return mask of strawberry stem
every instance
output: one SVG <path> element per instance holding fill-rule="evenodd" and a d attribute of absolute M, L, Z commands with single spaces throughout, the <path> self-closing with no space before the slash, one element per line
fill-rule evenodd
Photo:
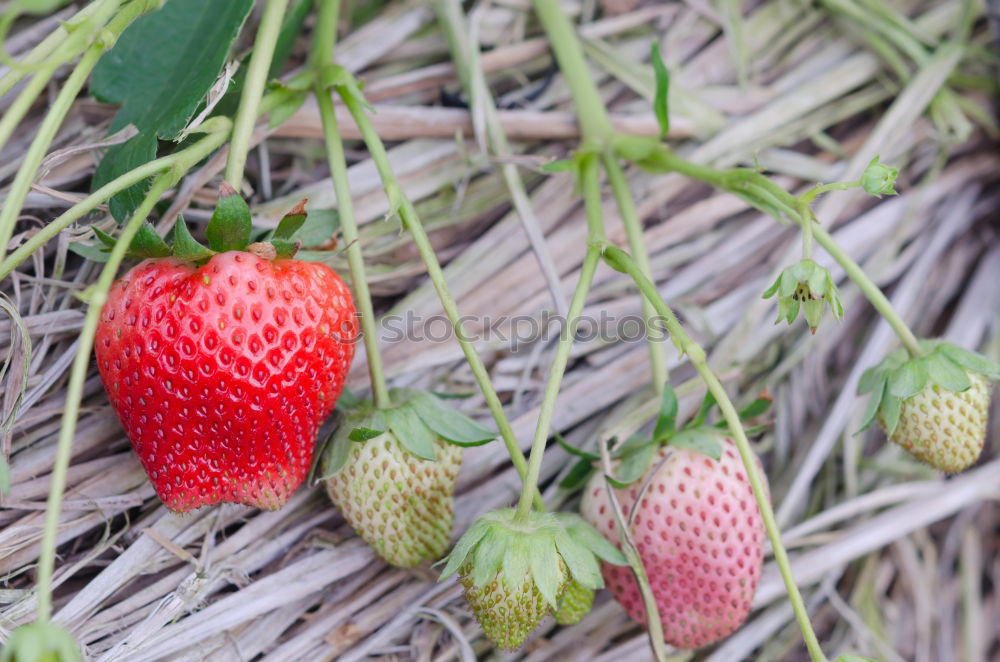
<path fill-rule="evenodd" d="M 383 408 L 391 405 L 388 387 L 384 376 L 372 301 L 366 278 L 364 263 L 348 178 L 346 159 L 332 100 L 330 89 L 322 84 L 321 77 L 317 75 L 314 90 L 320 114 L 330 172 L 336 196 L 342 235 L 345 243 L 352 284 L 355 290 L 375 407 Z M 310 65 L 318 71 L 333 65 L 333 55 L 337 32 L 337 18 L 340 4 L 339 0 L 327 0 L 320 4 L 310 55 Z"/>
<path fill-rule="evenodd" d="M 527 472 L 527 463 L 504 411 L 502 403 L 490 380 L 489 374 L 470 337 L 466 332 L 454 298 L 451 293 L 439 262 L 414 206 L 401 189 L 392 170 L 384 145 L 375 130 L 365 110 L 363 98 L 349 84 L 335 84 L 334 89 L 338 92 L 355 123 L 378 171 L 392 211 L 398 214 L 403 226 L 409 231 L 434 287 L 476 381 L 492 414 L 511 460 L 520 477 L 524 480 Z M 533 489 L 533 500 L 537 509 L 545 510 L 539 490 Z"/>
<path fill-rule="evenodd" d="M 664 321 L 667 330 L 673 340 L 688 357 L 714 397 L 730 430 L 746 471 L 753 494 L 761 513 L 769 540 L 793 610 L 807 648 L 813 662 L 827 662 L 809 619 L 808 613 L 792 573 L 789 558 L 782 542 L 780 532 L 752 450 L 736 409 L 719 380 L 708 365 L 705 350 L 687 334 L 674 313 L 658 292 L 654 284 L 641 272 L 636 263 L 628 254 L 613 246 L 605 245 L 603 253 L 605 260 L 614 268 L 630 276 Z"/>
<path fill-rule="evenodd" d="M 258 32 L 255 39 L 246 77 L 234 123 L 225 176 L 226 181 L 239 192 L 241 187 L 246 160 L 257 119 L 272 60 L 282 25 L 282 19 L 289 0 L 267 0 L 260 20 Z"/>

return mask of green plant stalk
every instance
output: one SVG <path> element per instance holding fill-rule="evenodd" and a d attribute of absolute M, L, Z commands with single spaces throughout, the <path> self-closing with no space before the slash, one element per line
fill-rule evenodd
<path fill-rule="evenodd" d="M 9 91 L 29 74 L 45 66 L 45 60 L 61 46 L 65 43 L 69 33 L 65 26 L 76 26 L 95 14 L 104 5 L 119 5 L 121 0 L 105 0 L 101 2 L 95 2 L 88 4 L 43 39 L 26 55 L 19 61 L 10 63 L 11 59 L 5 51 L 1 59 L 9 64 L 9 71 L 0 78 L 0 97 L 6 96 Z"/>
<path fill-rule="evenodd" d="M 633 197 L 623 170 L 615 155 L 606 151 L 602 156 L 602 161 L 619 210 L 631 253 L 644 274 L 652 280 L 652 272 L 649 258 L 643 237 L 642 225 L 638 215 Z M 655 313 L 651 303 L 642 296 L 641 301 L 647 328 L 647 341 L 649 349 L 653 386 L 657 397 L 662 395 L 669 376 L 664 345 L 651 335 Z"/>
<path fill-rule="evenodd" d="M 499 163 L 498 167 L 519 220 L 532 248 L 558 314 L 565 317 L 567 306 L 559 273 L 556 268 L 516 165 L 507 161 L 513 154 L 506 135 L 500 123 L 495 101 L 487 85 L 480 63 L 479 45 L 470 44 L 466 33 L 467 27 L 460 0 L 436 0 L 435 7 L 439 22 L 449 44 L 453 63 L 473 113 L 482 111 L 487 147 Z"/>
<path fill-rule="evenodd" d="M 50 620 L 52 608 L 52 581 L 61 505 L 71 453 L 72 443 L 94 340 L 101 310 L 118 269 L 133 238 L 160 197 L 176 181 L 176 174 L 168 171 L 157 178 L 141 204 L 124 227 L 118 241 L 112 250 L 91 295 L 70 374 L 65 409 L 63 414 L 47 504 L 38 568 L 37 591 L 37 620 L 43 623 Z"/>
<path fill-rule="evenodd" d="M 45 623 L 51 618 L 52 604 L 52 582 L 60 512 L 77 421 L 92 349 L 101 310 L 119 267 L 136 233 L 162 195 L 191 167 L 222 144 L 228 135 L 229 120 L 221 117 L 206 121 L 201 130 L 212 133 L 204 140 L 184 152 L 185 158 L 177 160 L 155 180 L 145 198 L 124 227 L 92 291 L 81 332 L 79 345 L 70 371 L 65 408 L 61 423 L 48 498 L 38 567 L 37 592 L 37 621 Z"/>
<path fill-rule="evenodd" d="M 601 142 L 611 137 L 612 127 L 604 104 L 594 83 L 580 44 L 573 26 L 557 0 L 533 0 L 533 7 L 547 35 L 561 70 L 573 96 L 584 142 L 581 151 L 602 147 Z"/>
<path fill-rule="evenodd" d="M 494 419 L 512 462 L 523 481 L 527 471 L 527 464 L 499 398 L 490 380 L 489 374 L 472 341 L 465 333 L 457 305 L 449 289 L 439 262 L 415 209 L 400 187 L 393 172 L 384 146 L 377 134 L 360 101 L 346 88 L 338 85 L 337 91 L 355 122 L 380 175 L 391 209 L 398 214 L 404 227 L 410 232 L 446 315 L 451 323 L 461 348 Z M 533 498 L 536 508 L 544 511 L 544 504 L 536 487 Z"/>
<path fill-rule="evenodd" d="M 810 656 L 813 662 L 826 662 L 826 658 L 822 651 L 810 621 L 805 605 L 791 571 L 791 567 L 771 505 L 752 451 L 736 409 L 721 383 L 708 365 L 705 350 L 688 335 L 671 309 L 658 292 L 654 284 L 643 274 L 634 260 L 620 249 L 605 245 L 604 256 L 611 266 L 629 275 L 662 318 L 671 337 L 682 353 L 686 354 L 716 400 L 733 437 L 747 474 L 754 498 L 760 510 L 779 570 Z"/>
<path fill-rule="evenodd" d="M 225 176 L 226 181 L 237 191 L 241 190 L 243 174 L 252 136 L 259 114 L 259 108 L 266 84 L 269 71 L 280 32 L 283 17 L 289 0 L 267 0 L 260 22 L 251 57 L 234 124 Z"/>
<path fill-rule="evenodd" d="M 352 282 L 356 295 L 374 402 L 377 407 L 383 408 L 391 405 L 388 387 L 384 376 L 372 301 L 366 278 L 364 263 L 353 206 L 347 172 L 347 163 L 331 96 L 329 89 L 317 82 L 314 88 L 320 114 L 331 177 L 336 196 L 342 235 L 346 246 L 347 258 Z M 336 34 L 336 21 L 339 11 L 339 0 L 330 0 L 321 3 L 309 63 L 318 70 L 333 64 L 333 51 Z"/>
<path fill-rule="evenodd" d="M 518 503 L 515 519 L 520 520 L 527 518 L 531 508 L 530 494 L 537 489 L 537 483 L 559 391 L 573 344 L 576 330 L 600 257 L 600 247 L 604 234 L 598 163 L 595 153 L 583 156 L 580 163 L 579 176 L 580 184 L 584 197 L 589 239 L 587 252 L 582 265 L 578 282 L 571 300 L 565 326 L 560 338 L 551 364 L 538 415 L 528 463 L 528 471 L 523 480 L 522 492 Z"/>
<path fill-rule="evenodd" d="M 140 15 L 151 8 L 148 2 L 132 2 L 124 7 L 110 22 L 104 30 L 87 49 L 71 74 L 63 84 L 57 96 L 41 124 L 17 172 L 0 212 L 0 259 L 6 254 L 6 247 L 12 235 L 19 215 L 38 169 L 53 139 L 82 87 L 101 56 L 126 27 Z"/>
<path fill-rule="evenodd" d="M 893 329 L 903 345 L 914 358 L 924 354 L 915 336 L 879 288 L 864 271 L 836 242 L 831 235 L 817 223 L 807 205 L 758 172 L 724 171 L 688 162 L 664 146 L 655 153 L 656 165 L 705 182 L 715 187 L 738 195 L 765 212 L 770 211 L 760 205 L 761 201 L 778 206 L 805 230 L 808 225 L 813 237 L 844 270 L 846 274 Z M 820 186 L 813 190 L 836 190 L 842 184 Z"/>
<path fill-rule="evenodd" d="M 224 138 L 219 137 L 220 133 L 225 134 L 226 128 L 216 130 L 212 124 L 212 134 L 181 151 L 144 164 L 120 176 L 98 189 L 43 227 L 3 261 L 0 265 L 0 281 L 8 275 L 27 258 L 62 231 L 122 190 L 171 168 L 175 168 L 182 163 L 197 163 L 224 142 Z M 221 127 L 230 125 L 227 118 L 224 123 L 217 123 Z M 207 122 L 202 125 L 202 129 L 211 125 Z M 217 118 L 213 118 L 210 122 L 215 122 Z"/>

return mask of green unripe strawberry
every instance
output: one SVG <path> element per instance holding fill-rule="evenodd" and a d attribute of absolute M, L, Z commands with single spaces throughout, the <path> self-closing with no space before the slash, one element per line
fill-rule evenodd
<path fill-rule="evenodd" d="M 412 567 L 425 560 L 436 560 L 445 554 L 450 540 L 453 514 L 453 488 L 461 465 L 462 448 L 437 439 L 434 443 L 437 460 L 420 459 L 405 449 L 392 432 L 385 432 L 379 436 L 354 445 L 345 466 L 326 480 L 326 488 L 329 496 L 355 531 L 388 563 L 401 567 Z"/>
<path fill-rule="evenodd" d="M 561 625 L 570 625 L 578 623 L 590 612 L 595 596 L 595 591 L 582 585 L 578 582 L 570 580 L 559 597 L 558 606 L 554 613 L 555 621 Z"/>
<path fill-rule="evenodd" d="M 401 567 L 411 567 L 428 560 L 437 560 L 446 552 L 450 540 L 453 516 L 453 493 L 464 446 L 478 445 L 493 440 L 495 434 L 447 405 L 434 394 L 419 391 L 395 389 L 389 393 L 392 406 L 376 407 L 369 401 L 345 409 L 345 418 L 324 453 L 320 464 L 328 495 L 357 533 L 388 563 Z"/>
<path fill-rule="evenodd" d="M 965 470 L 977 461 L 984 446 L 990 400 L 990 381 L 1000 378 L 1000 365 L 983 356 L 941 341 L 922 341 L 922 355 L 911 359 L 904 349 L 897 350 L 863 375 L 859 385 L 859 393 L 872 393 L 862 430 L 877 420 L 891 441 L 901 446 L 918 459 L 941 471 L 955 473 Z"/>
<path fill-rule="evenodd" d="M 488 638 L 500 648 L 510 651 L 519 648 L 548 612 L 559 609 L 559 599 L 569 581 L 592 591 L 603 585 L 597 558 L 620 565 L 626 562 L 621 553 L 578 515 L 567 513 L 550 514 L 530 511 L 520 516 L 511 508 L 487 513 L 478 519 L 461 538 L 448 558 L 441 580 L 457 572 L 472 611 Z"/>

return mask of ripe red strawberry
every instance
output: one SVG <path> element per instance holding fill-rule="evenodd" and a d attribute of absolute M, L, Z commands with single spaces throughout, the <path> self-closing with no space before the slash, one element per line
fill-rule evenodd
<path fill-rule="evenodd" d="M 269 260 L 247 252 L 230 251 L 217 253 L 201 267 L 173 258 L 151 259 L 140 263 L 114 285 L 102 310 L 95 346 L 99 369 L 110 400 L 162 502 L 178 513 L 218 502 L 235 502 L 268 509 L 279 509 L 303 481 L 311 465 L 317 428 L 335 406 L 353 356 L 357 324 L 351 294 L 342 280 L 325 265 L 281 258 Z"/>
<path fill-rule="evenodd" d="M 762 569 L 764 526 L 744 469 L 732 440 L 722 440 L 722 452 L 718 462 L 697 451 L 675 446 L 660 447 L 645 475 L 616 493 L 626 519 L 635 511 L 629 530 L 647 572 L 661 618 L 666 642 L 683 649 L 699 648 L 729 635 L 746 620 Z M 619 543 L 613 514 L 602 474 L 596 474 L 587 485 L 580 512 L 608 540 Z M 639 589 L 629 568 L 606 564 L 601 565 L 606 584 L 633 619 L 644 624 L 646 616 Z"/>

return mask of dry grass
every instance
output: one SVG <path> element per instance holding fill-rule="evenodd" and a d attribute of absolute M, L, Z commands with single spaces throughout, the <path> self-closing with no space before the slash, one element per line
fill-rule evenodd
<path fill-rule="evenodd" d="M 736 10 L 737 2 L 603 2 L 621 13 L 592 22 L 593 1 L 575 2 L 603 96 L 623 130 L 655 132 L 648 102 L 653 81 L 644 60 L 652 38 L 660 37 L 673 77 L 674 144 L 693 160 L 722 166 L 758 162 L 789 188 L 856 177 L 874 153 L 902 169 L 898 197 L 876 200 L 855 192 L 831 193 L 817 205 L 820 219 L 880 284 L 915 330 L 1000 356 L 999 156 L 987 92 L 996 93 L 996 56 L 985 20 L 963 34 L 963 9 L 982 10 L 978 2 L 906 0 L 887 2 L 908 19 L 895 25 L 911 42 L 905 77 L 885 57 L 886 34 L 876 20 L 856 22 L 842 8 L 860 5 L 871 18 L 884 3 L 874 0 L 807 2 L 773 0 Z M 795 571 L 828 653 L 863 650 L 884 660 L 983 662 L 1000 657 L 1000 456 L 996 421 L 978 467 L 949 479 L 920 467 L 874 432 L 855 437 L 863 404 L 853 395 L 858 376 L 894 345 L 894 337 L 850 283 L 840 282 L 848 316 L 811 337 L 802 324 L 775 327 L 773 304 L 759 294 L 798 251 L 798 235 L 726 196 L 680 178 L 630 171 L 657 283 L 710 353 L 729 390 L 748 400 L 766 387 L 775 397 L 773 430 L 758 441 Z M 437 584 L 432 570 L 403 571 L 387 567 L 358 541 L 319 489 L 302 489 L 280 513 L 225 506 L 178 516 L 165 512 L 130 449 L 93 372 L 86 386 L 61 526 L 55 611 L 97 661 L 296 661 L 525 659 L 534 662 L 645 660 L 651 657 L 642 632 L 605 593 L 581 626 L 561 629 L 549 621 L 519 655 L 491 653 L 453 581 Z M 464 315 L 538 315 L 557 307 L 497 170 L 473 134 L 483 119 L 460 109 L 436 107 L 442 89 L 459 89 L 432 11 L 419 4 L 393 3 L 343 39 L 338 59 L 364 78 L 404 187 L 420 206 Z M 33 572 L 68 371 L 83 318 L 77 293 L 97 276 L 94 266 L 67 252 L 68 244 L 89 232 L 73 228 L 0 285 L 17 309 L 0 315 L 0 354 L 13 358 L 3 382 L 1 446 L 10 455 L 13 487 L 0 509 L 0 637 L 34 613 Z M 583 208 L 567 174 L 541 175 L 536 166 L 573 148 L 575 130 L 566 88 L 558 76 L 546 85 L 552 63 L 522 0 L 493 0 L 474 13 L 475 33 L 488 51 L 481 61 L 511 139 L 548 254 L 538 253 L 569 292 L 583 257 Z M 588 341 L 576 345 L 554 423 L 576 446 L 637 428 L 655 412 L 645 345 Z M 422 268 L 388 211 L 372 162 L 360 151 L 352 153 L 351 184 L 380 311 L 428 318 L 441 312 Z M 318 112 L 309 104 L 260 143 L 249 164 L 257 220 L 266 226 L 304 195 L 318 208 L 336 205 L 320 150 Z M 29 197 L 16 245 L 87 189 L 110 112 L 82 97 L 52 146 L 59 154 Z M 757 595 L 758 610 L 740 632 L 693 660 L 804 660 L 777 572 L 769 563 Z M 553 345 L 538 342 L 516 350 L 495 337 L 480 346 L 525 445 L 530 438 Z M 455 342 L 384 341 L 386 367 L 394 382 L 469 393 L 476 390 Z M 512 502 L 520 485 L 499 443 L 468 451 L 457 497 L 457 532 L 485 510 Z M 189 176 L 172 195 L 189 220 L 205 220 L 224 159 L 217 157 Z M 638 297 L 619 273 L 601 270 L 586 312 L 622 316 L 640 312 Z M 8 184 L 45 105 L 41 103 L 5 151 L 0 174 Z M 553 446 L 542 469 L 548 501 L 574 505 L 554 484 L 569 464 L 567 454 Z M 689 411 L 701 395 L 690 368 L 671 353 L 671 373 Z M 12 35 L 5 47 L 23 53 L 54 24 L 47 18 Z M 606 209 L 610 238 L 624 245 L 624 233 L 610 201 Z M 364 355 L 352 370 L 352 388 L 365 389 Z M 462 407 L 485 419 L 484 403 L 474 395 Z M 941 47 L 953 38 L 968 49 Z"/>

